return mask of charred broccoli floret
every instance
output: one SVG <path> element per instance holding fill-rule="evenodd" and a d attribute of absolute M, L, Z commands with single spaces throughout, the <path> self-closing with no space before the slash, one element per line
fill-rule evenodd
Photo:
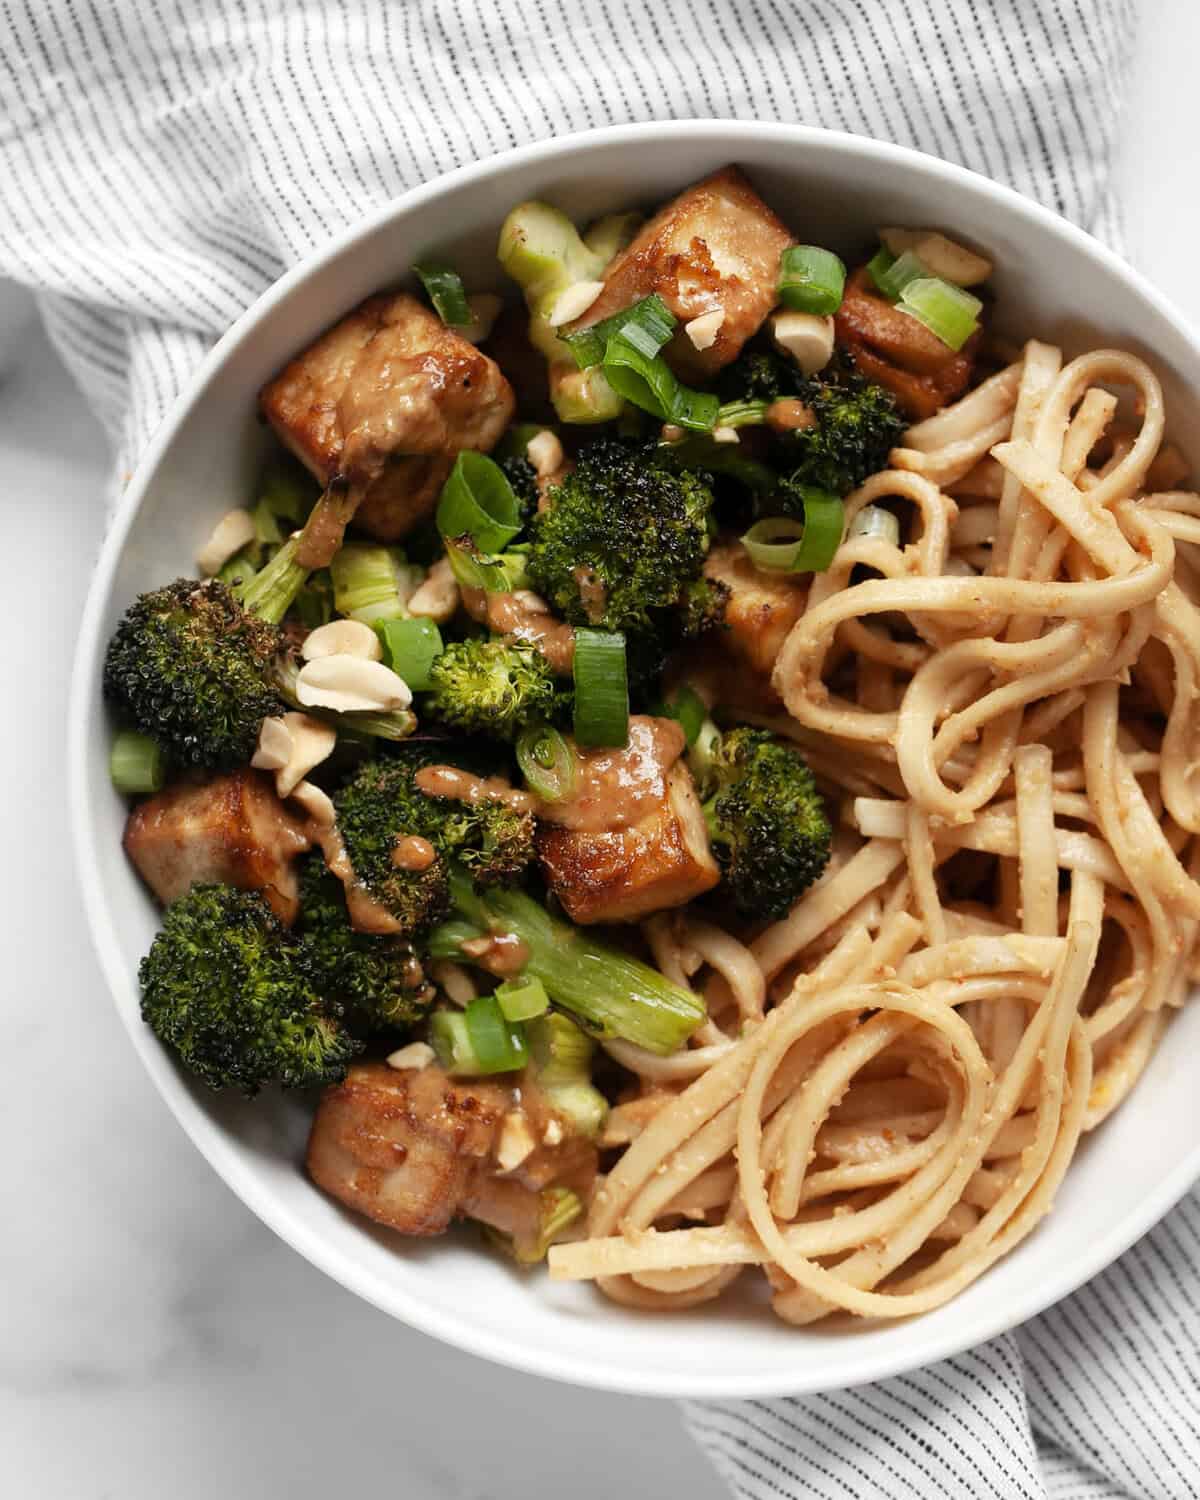
<path fill-rule="evenodd" d="M 516 879 L 533 857 L 534 816 L 488 796 L 476 801 L 425 795 L 415 779 L 421 767 L 441 763 L 437 751 L 426 748 L 368 762 L 334 798 L 339 829 L 357 879 L 400 923 L 404 936 L 418 935 L 449 912 L 448 866 L 453 859 L 481 884 Z M 423 868 L 398 866 L 393 857 L 400 839 L 421 838 L 433 847 L 434 859 Z"/>
<path fill-rule="evenodd" d="M 301 911 L 297 928 L 303 949 L 311 964 L 316 986 L 326 1001 L 334 1001 L 345 1013 L 349 1025 L 368 1031 L 407 1029 L 422 1018 L 434 995 L 411 944 L 399 937 L 361 933 L 351 927 L 342 884 L 328 869 L 320 852 L 307 855 L 300 870 Z"/>
<path fill-rule="evenodd" d="M 739 726 L 721 734 L 710 722 L 703 728 L 691 753 L 715 855 L 737 906 L 748 914 L 773 919 L 784 917 L 799 896 L 821 875 L 830 857 L 831 828 L 810 769 L 797 750 L 763 731 Z"/>
<path fill-rule="evenodd" d="M 770 403 L 786 397 L 800 400 L 816 418 L 812 425 L 788 433 L 779 446 L 789 472 L 781 487 L 773 493 L 764 508 L 772 513 L 804 514 L 798 491 L 801 485 L 815 486 L 843 496 L 886 465 L 887 457 L 907 425 L 890 391 L 861 377 L 843 360 L 814 376 L 806 376 L 794 361 L 776 352 L 758 351 L 744 354 L 721 374 L 721 390 L 723 402 Z"/>
<path fill-rule="evenodd" d="M 295 544 L 290 542 L 238 592 L 217 581 L 198 582 L 182 579 L 138 598 L 122 618 L 108 646 L 104 672 L 104 694 L 132 725 L 155 740 L 172 761 L 178 764 L 229 770 L 250 761 L 263 719 L 286 712 L 273 673 L 283 642 L 279 625 L 308 574 L 294 562 Z"/>
<path fill-rule="evenodd" d="M 449 644 L 433 662 L 430 671 L 430 690 L 424 704 L 427 712 L 445 724 L 468 734 L 485 734 L 511 740 L 523 726 L 535 721 L 552 721 L 560 715 L 567 698 L 543 654 L 535 646 L 486 637 L 475 637 Z"/>
<path fill-rule="evenodd" d="M 185 1067 L 212 1088 L 237 1087 L 250 1096 L 270 1082 L 295 1087 L 339 1082 L 360 1045 L 340 1023 L 337 1008 L 322 999 L 317 978 L 304 947 L 289 936 L 260 895 L 222 885 L 197 885 L 167 909 L 162 928 L 139 969 L 142 1015 L 158 1037 L 176 1052 Z"/>
<path fill-rule="evenodd" d="M 550 491 L 550 504 L 532 523 L 528 573 L 531 584 L 569 623 L 623 632 L 633 637 L 678 629 L 690 588 L 699 581 L 710 540 L 709 516 L 714 498 L 704 473 L 675 468 L 663 459 L 656 446 L 603 437 L 584 449 L 573 472 Z"/>
<path fill-rule="evenodd" d="M 536 511 L 539 495 L 536 470 L 526 456 L 514 454 L 496 460 L 516 495 L 520 508 L 520 518 L 523 524 L 527 524 Z"/>

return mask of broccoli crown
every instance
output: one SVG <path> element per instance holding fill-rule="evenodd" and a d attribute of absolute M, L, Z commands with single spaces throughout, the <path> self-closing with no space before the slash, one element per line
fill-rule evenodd
<path fill-rule="evenodd" d="M 162 928 L 139 969 L 142 1015 L 158 1037 L 177 1052 L 183 1064 L 213 1089 L 234 1086 L 251 1096 L 268 1083 L 299 1087 L 339 1081 L 360 1045 L 341 1025 L 334 1007 L 323 1002 L 307 954 L 282 927 L 260 894 L 221 885 L 197 885 L 167 909 Z"/>
<path fill-rule="evenodd" d="M 449 868 L 452 860 L 465 868 L 476 883 L 483 884 L 513 881 L 533 858 L 534 817 L 487 795 L 476 801 L 426 796 L 417 785 L 416 774 L 422 767 L 443 763 L 435 749 L 423 747 L 366 763 L 335 798 L 338 825 L 357 879 L 400 921 L 404 935 L 416 935 L 444 917 L 450 909 Z M 421 837 L 433 845 L 437 858 L 424 870 L 402 869 L 392 862 L 398 840 L 407 836 Z"/>
<path fill-rule="evenodd" d="M 795 362 L 777 353 L 759 351 L 743 355 L 722 374 L 722 388 L 726 399 L 773 401 L 784 397 L 800 399 L 816 417 L 815 425 L 790 433 L 780 442 L 791 471 L 766 506 L 773 513 L 803 514 L 798 486 L 816 486 L 843 496 L 886 465 L 888 455 L 907 425 L 889 390 L 860 376 L 844 358 L 816 376 L 806 377 Z"/>
<path fill-rule="evenodd" d="M 515 454 L 496 460 L 507 478 L 520 505 L 520 517 L 523 525 L 527 524 L 536 511 L 539 495 L 536 470 L 524 454 Z"/>
<path fill-rule="evenodd" d="M 657 454 L 656 446 L 604 437 L 591 443 L 582 453 L 574 471 L 550 491 L 550 506 L 532 519 L 529 581 L 568 622 L 638 635 L 660 630 L 668 613 L 677 610 L 690 584 L 699 579 L 709 544 L 709 513 L 714 499 L 705 474 L 672 467 Z"/>
<path fill-rule="evenodd" d="M 435 993 L 425 981 L 423 971 L 413 947 L 402 938 L 361 933 L 351 927 L 341 882 L 329 872 L 321 853 L 311 853 L 302 863 L 300 877 L 301 910 L 298 927 L 302 946 L 312 968 L 318 990 L 324 998 L 345 1011 L 349 1022 L 369 1031 L 405 1029 L 420 1021 Z"/>
<path fill-rule="evenodd" d="M 287 710 L 270 681 L 270 667 L 282 643 L 279 628 L 246 612 L 223 583 L 180 580 L 138 598 L 125 614 L 108 645 L 104 671 L 104 693 L 140 731 L 152 737 L 176 764 L 228 769 L 247 763 L 254 753 L 262 721 Z"/>
<path fill-rule="evenodd" d="M 432 716 L 465 733 L 512 739 L 521 728 L 533 721 L 549 721 L 561 715 L 568 699 L 544 656 L 535 646 L 486 637 L 474 637 L 449 644 L 432 664 L 426 709 Z"/>
<path fill-rule="evenodd" d="M 763 731 L 737 727 L 722 735 L 713 754 L 712 765 L 703 779 L 709 799 L 704 807 L 715 853 L 737 905 L 746 913 L 779 920 L 822 872 L 830 856 L 831 829 L 810 769 L 797 751 Z"/>

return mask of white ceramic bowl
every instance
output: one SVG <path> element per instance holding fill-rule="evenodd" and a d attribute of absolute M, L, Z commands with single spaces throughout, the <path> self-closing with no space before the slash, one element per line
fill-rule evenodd
<path fill-rule="evenodd" d="M 1050 1217 L 1015 1252 L 953 1302 L 918 1320 L 837 1332 L 788 1330 L 748 1294 L 687 1314 L 644 1316 L 612 1305 L 585 1286 L 552 1285 L 543 1275 L 519 1275 L 463 1234 L 432 1242 L 407 1242 L 346 1213 L 312 1187 L 299 1167 L 308 1114 L 299 1100 L 244 1101 L 212 1097 L 182 1076 L 139 1019 L 136 968 L 157 927 L 156 911 L 121 852 L 125 807 L 105 772 L 109 729 L 99 690 L 104 643 L 120 613 L 137 593 L 185 571 L 216 516 L 246 496 L 262 439 L 255 415 L 256 389 L 292 354 L 371 291 L 400 277 L 420 252 L 448 250 L 476 288 L 495 281 L 495 233 L 508 208 L 525 197 L 547 196 L 578 218 L 660 200 L 712 169 L 736 160 L 801 238 L 853 250 L 880 224 L 935 224 L 956 230 L 994 253 L 1000 317 L 1014 333 L 1062 340 L 1070 350 L 1111 343 L 1147 354 L 1166 381 L 1171 428 L 1184 446 L 1200 427 L 1200 344 L 1165 300 L 1109 251 L 1053 214 L 973 174 L 914 152 L 854 137 L 795 127 L 717 122 L 687 122 L 617 128 L 527 147 L 450 174 L 378 211 L 282 279 L 222 338 L 166 421 L 130 484 L 105 543 L 84 615 L 70 707 L 71 810 L 86 906 L 105 975 L 135 1045 L 158 1088 L 199 1149 L 242 1199 L 290 1245 L 380 1309 L 463 1349 L 543 1375 L 627 1392 L 744 1398 L 848 1386 L 909 1370 L 987 1339 L 1033 1315 L 1099 1271 L 1158 1219 L 1200 1173 L 1200 1098 L 1191 1061 L 1200 1049 L 1200 1006 L 1179 1015 L 1135 1094 L 1078 1154 Z"/>

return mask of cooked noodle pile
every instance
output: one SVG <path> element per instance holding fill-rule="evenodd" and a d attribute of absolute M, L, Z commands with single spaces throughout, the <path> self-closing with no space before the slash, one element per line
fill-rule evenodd
<path fill-rule="evenodd" d="M 1162 388 L 1147 364 L 1122 352 L 1096 351 L 1063 365 L 1060 350 L 1031 341 L 1021 359 L 906 435 L 906 447 L 847 501 L 848 522 L 867 504 L 884 504 L 901 519 L 900 546 L 875 533 L 851 537 L 813 587 L 774 669 L 787 716 L 763 722 L 802 745 L 841 821 L 830 871 L 788 915 L 748 944 L 686 914 L 647 923 L 647 937 L 665 973 L 704 989 L 711 1018 L 687 1052 L 660 1059 L 618 1042 L 608 1050 L 640 1079 L 640 1096 L 612 1111 L 606 1143 L 626 1148 L 596 1195 L 585 1240 L 550 1251 L 553 1275 L 594 1279 L 615 1300 L 640 1307 L 679 1308 L 715 1297 L 749 1265 L 764 1268 L 781 1318 L 805 1324 L 839 1309 L 876 1318 L 910 1315 L 944 1303 L 1022 1239 L 1048 1209 L 1078 1144 L 1131 1090 L 1196 971 L 1200 897 L 1200 803 L 1192 751 L 1200 702 L 1200 495 L 1168 489 L 1185 467 L 1165 442 Z"/>

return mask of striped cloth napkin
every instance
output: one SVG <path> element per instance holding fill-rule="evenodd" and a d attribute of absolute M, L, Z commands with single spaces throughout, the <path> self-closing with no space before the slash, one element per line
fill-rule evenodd
<path fill-rule="evenodd" d="M 202 0 L 6 0 L 0 21 L 0 273 L 35 287 L 51 336 L 111 433 L 118 477 L 127 473 L 198 359 L 232 320 L 285 269 L 373 206 L 447 169 L 520 143 L 611 123 L 676 117 L 769 118 L 846 129 L 913 145 L 1014 185 L 1113 242 L 1121 237 L 1108 177 L 1137 0 L 700 0 L 489 0 Z M 1200 1496 L 1200 1200 L 1193 1196 L 1103 1277 L 1016 1333 L 913 1376 L 810 1399 L 688 1405 L 685 1420 L 737 1494 L 748 1496 L 1056 1498 Z"/>

